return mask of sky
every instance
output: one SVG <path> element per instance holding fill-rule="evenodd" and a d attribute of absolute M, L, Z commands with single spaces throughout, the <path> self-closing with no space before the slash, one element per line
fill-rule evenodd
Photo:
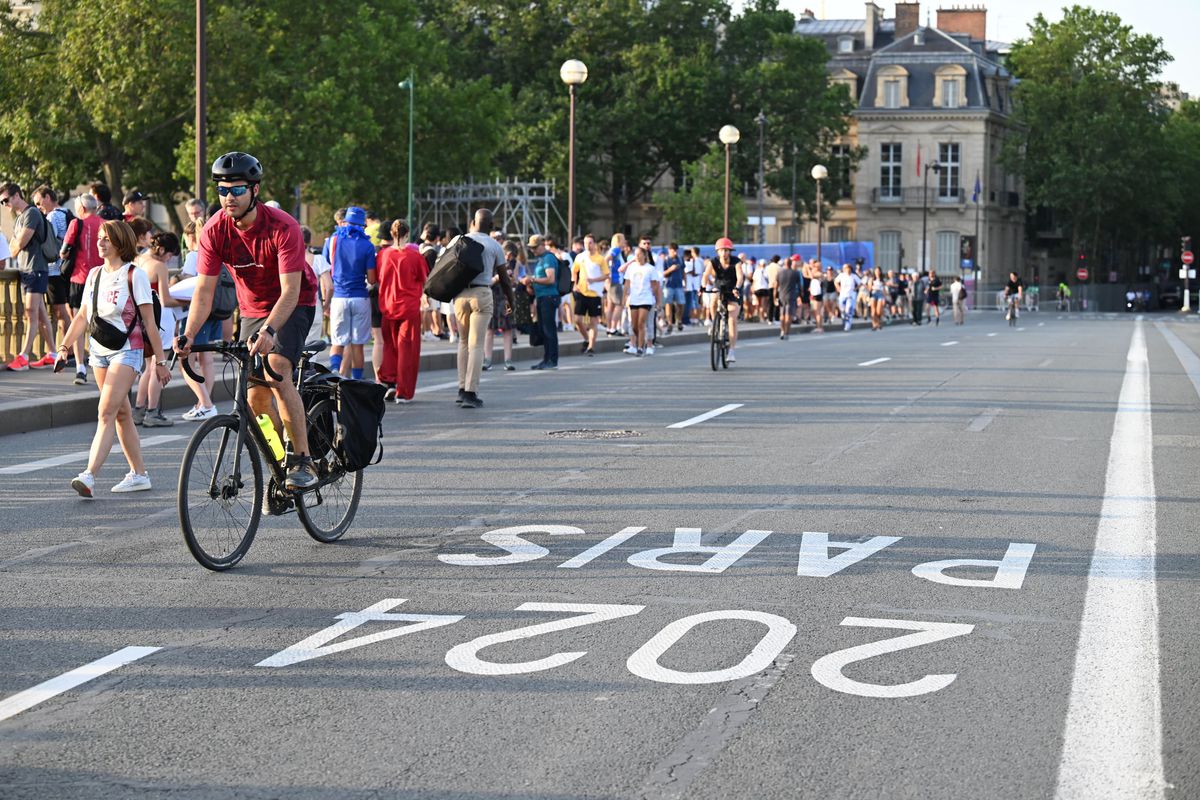
<path fill-rule="evenodd" d="M 993 40 L 1012 42 L 1027 35 L 1029 22 L 1040 12 L 1053 22 L 1061 18 L 1061 7 L 1077 4 L 1116 14 L 1137 33 L 1154 35 L 1162 40 L 1164 49 L 1175 59 L 1163 71 L 1163 80 L 1176 83 L 1194 99 L 1200 96 L 1200 47 L 1194 35 L 1200 28 L 1200 2 L 1193 0 L 1064 0 L 1050 3 L 1031 0 L 948 0 L 940 2 L 922 2 L 922 20 L 929 11 L 931 24 L 936 24 L 936 12 L 939 6 L 947 8 L 983 5 L 987 8 L 987 37 Z M 811 9 L 820 19 L 863 19 L 865 15 L 865 0 L 780 0 L 780 5 L 798 16 L 805 9 Z M 894 17 L 894 3 L 889 0 L 875 0 L 887 18 Z"/>

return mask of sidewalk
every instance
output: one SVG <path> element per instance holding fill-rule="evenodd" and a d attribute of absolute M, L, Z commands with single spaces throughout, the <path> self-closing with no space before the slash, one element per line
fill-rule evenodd
<path fill-rule="evenodd" d="M 94 421 L 97 411 L 98 389 L 89 370 L 87 386 L 73 386 L 74 371 L 70 368 L 56 375 L 50 367 L 17 373 L 0 370 L 0 430 L 7 434 L 28 432 Z M 457 345 L 439 340 L 434 342 L 422 342 L 420 372 L 456 369 Z M 182 411 L 194 405 L 195 397 L 184 381 L 180 370 L 176 367 L 170 383 L 163 391 L 162 404 L 165 410 Z M 706 343 L 708 339 L 707 328 L 692 326 L 684 331 L 660 336 L 659 341 L 663 349 Z M 521 344 L 514 347 L 513 360 L 519 369 L 526 369 L 541 358 L 542 348 L 529 347 L 527 336 L 520 336 Z M 561 363 L 580 357 L 582 342 L 577 331 L 559 333 Z M 779 327 L 743 322 L 739 329 L 739 336 L 743 340 L 779 336 Z M 621 352 L 626 343 L 626 338 L 609 336 L 601 332 L 595 347 L 597 353 Z M 221 408 L 229 410 L 229 399 L 219 387 L 215 398 Z M 497 336 L 493 364 L 503 365 L 501 341 Z M 812 327 L 793 327 L 793 336 L 811 332 Z M 838 325 L 828 327 L 826 336 L 842 334 Z M 867 327 L 866 321 L 856 320 L 854 328 Z M 327 364 L 328 352 L 317 358 Z M 188 423 L 177 420 L 177 426 L 188 428 Z M 368 376 L 370 371 L 368 346 Z"/>

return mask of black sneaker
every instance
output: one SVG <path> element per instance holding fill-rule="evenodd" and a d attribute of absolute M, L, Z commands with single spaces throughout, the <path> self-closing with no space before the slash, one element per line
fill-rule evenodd
<path fill-rule="evenodd" d="M 468 393 L 463 389 L 461 387 L 458 391 L 458 395 L 456 401 L 455 400 L 456 405 L 462 405 Z"/>
<path fill-rule="evenodd" d="M 87 376 L 85 372 L 77 372 L 73 382 L 77 386 L 83 386 L 87 385 Z"/>
<path fill-rule="evenodd" d="M 299 459 L 295 465 L 288 470 L 285 484 L 285 488 L 290 491 L 310 489 L 318 483 L 318 477 L 311 458 L 306 456 Z"/>
<path fill-rule="evenodd" d="M 481 408 L 483 405 L 483 401 L 474 393 L 466 393 L 466 394 L 461 403 L 461 408 L 466 409 Z"/>

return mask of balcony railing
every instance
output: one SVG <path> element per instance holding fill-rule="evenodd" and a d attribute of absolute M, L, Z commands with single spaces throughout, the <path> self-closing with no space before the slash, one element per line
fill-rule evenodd
<path fill-rule="evenodd" d="M 894 205 L 900 207 L 920 207 L 927 202 L 929 207 L 952 206 L 960 206 L 965 204 L 967 200 L 967 194 L 965 189 L 959 188 L 944 190 L 934 187 L 929 187 L 927 195 L 923 187 L 904 187 L 898 190 L 887 190 L 877 187 L 872 189 L 871 203 L 875 205 Z"/>

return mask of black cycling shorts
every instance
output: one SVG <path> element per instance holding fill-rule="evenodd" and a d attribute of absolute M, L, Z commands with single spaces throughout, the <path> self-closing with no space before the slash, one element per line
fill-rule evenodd
<path fill-rule="evenodd" d="M 298 364 L 308 332 L 311 328 L 315 313 L 315 306 L 298 306 L 284 325 L 278 329 L 274 345 L 271 352 L 283 356 L 294 367 Z M 267 318 L 258 318 L 242 317 L 240 331 L 243 341 L 249 341 L 251 337 L 259 331 Z M 261 371 L 255 370 L 255 377 L 262 378 Z"/>

